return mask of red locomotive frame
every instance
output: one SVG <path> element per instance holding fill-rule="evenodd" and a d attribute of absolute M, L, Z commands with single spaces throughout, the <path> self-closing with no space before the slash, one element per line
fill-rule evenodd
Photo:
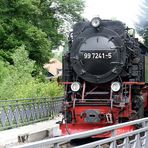
<path fill-rule="evenodd" d="M 113 91 L 110 88 L 110 98 L 102 100 L 98 99 L 94 99 L 89 102 L 89 101 L 90 100 L 85 98 L 86 94 L 85 87 L 86 89 L 86 85 L 85 81 L 84 81 L 82 89 L 82 93 L 81 98 L 76 98 L 75 94 L 74 96 L 73 94 L 72 99 L 71 101 L 66 101 L 67 99 L 63 102 L 63 113 L 65 116 L 62 121 L 60 125 L 60 129 L 61 129 L 63 135 L 71 134 L 89 130 L 100 128 L 119 123 L 119 118 L 125 118 L 129 120 L 127 121 L 133 120 L 135 119 L 134 115 L 137 113 L 133 110 L 132 102 L 134 98 L 133 99 L 132 92 L 132 87 L 135 86 L 140 86 L 142 91 L 141 90 L 141 94 L 143 98 L 144 108 L 144 112 L 148 112 L 148 85 L 143 82 L 123 82 L 122 84 L 123 88 L 127 86 L 126 92 L 128 88 L 128 97 L 124 98 L 123 94 L 121 94 L 119 99 L 125 101 L 121 101 L 118 103 L 113 103 L 112 96 Z M 121 128 L 117 130 L 117 134 L 121 134 L 130 131 L 134 130 L 136 128 L 133 126 L 129 126 L 127 127 Z M 86 120 L 87 116 L 92 116 L 92 119 L 96 119 L 95 116 L 97 116 L 98 114 L 99 120 L 100 121 L 91 123 L 86 122 Z M 67 114 L 70 113 L 71 115 L 71 123 L 66 123 L 68 122 L 63 120 L 66 119 L 66 114 Z M 98 137 L 110 137 L 112 133 L 103 133 L 105 134 L 98 135 Z M 69 85 L 73 83 L 71 82 L 62 82 L 66 85 Z M 98 86 L 96 86 L 89 92 L 93 92 L 96 88 Z"/>

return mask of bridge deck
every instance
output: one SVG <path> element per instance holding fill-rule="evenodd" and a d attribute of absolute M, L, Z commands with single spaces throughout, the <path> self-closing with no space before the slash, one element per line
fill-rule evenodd
<path fill-rule="evenodd" d="M 0 132 L 0 147 L 10 147 L 18 144 L 18 142 L 31 142 L 44 139 L 48 135 L 52 137 L 53 134 L 60 134 L 60 131 L 57 131 L 58 127 L 58 124 L 55 123 L 60 120 L 61 120 L 61 117 L 56 117 L 55 119 L 47 121 L 36 123 L 26 126 L 16 128 L 3 131 Z"/>

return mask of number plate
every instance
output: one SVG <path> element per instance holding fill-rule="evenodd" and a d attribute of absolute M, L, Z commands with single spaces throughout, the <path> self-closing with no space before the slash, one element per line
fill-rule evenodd
<path fill-rule="evenodd" d="M 111 59 L 112 57 L 112 53 L 111 52 L 105 53 L 101 52 L 103 53 L 97 53 L 99 52 L 95 53 L 97 52 L 92 53 L 90 52 L 86 52 L 88 53 L 83 53 L 83 58 L 86 59 Z"/>

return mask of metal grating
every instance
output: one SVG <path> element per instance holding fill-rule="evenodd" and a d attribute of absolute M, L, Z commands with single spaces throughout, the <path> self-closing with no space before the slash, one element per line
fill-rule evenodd
<path fill-rule="evenodd" d="M 0 130 L 2 130 L 20 126 L 26 125 L 40 121 L 47 120 L 51 118 L 53 118 L 53 116 L 57 114 L 61 111 L 62 99 L 64 98 L 60 97 L 56 97 L 58 98 L 41 98 L 27 99 L 9 100 L 0 100 Z"/>

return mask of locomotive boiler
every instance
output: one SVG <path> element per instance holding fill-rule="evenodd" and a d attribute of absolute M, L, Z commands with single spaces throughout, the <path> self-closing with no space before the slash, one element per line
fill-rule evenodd
<path fill-rule="evenodd" d="M 147 58 L 148 49 L 141 43 L 138 40 L 134 35 L 134 30 L 127 27 L 122 22 L 114 20 L 102 20 L 96 16 L 91 22 L 87 21 L 83 21 L 75 24 L 72 31 L 69 36 L 69 50 L 63 57 L 63 83 L 65 86 L 65 94 L 62 111 L 63 115 L 63 119 L 60 125 L 63 135 L 99 128 L 140 118 L 147 116 L 148 107 L 147 103 L 148 97 L 148 88 L 147 84 L 148 80 L 148 56 Z M 134 129 L 130 126 L 116 131 L 120 134 Z M 108 137 L 108 134 L 104 134 L 103 137 Z"/>

